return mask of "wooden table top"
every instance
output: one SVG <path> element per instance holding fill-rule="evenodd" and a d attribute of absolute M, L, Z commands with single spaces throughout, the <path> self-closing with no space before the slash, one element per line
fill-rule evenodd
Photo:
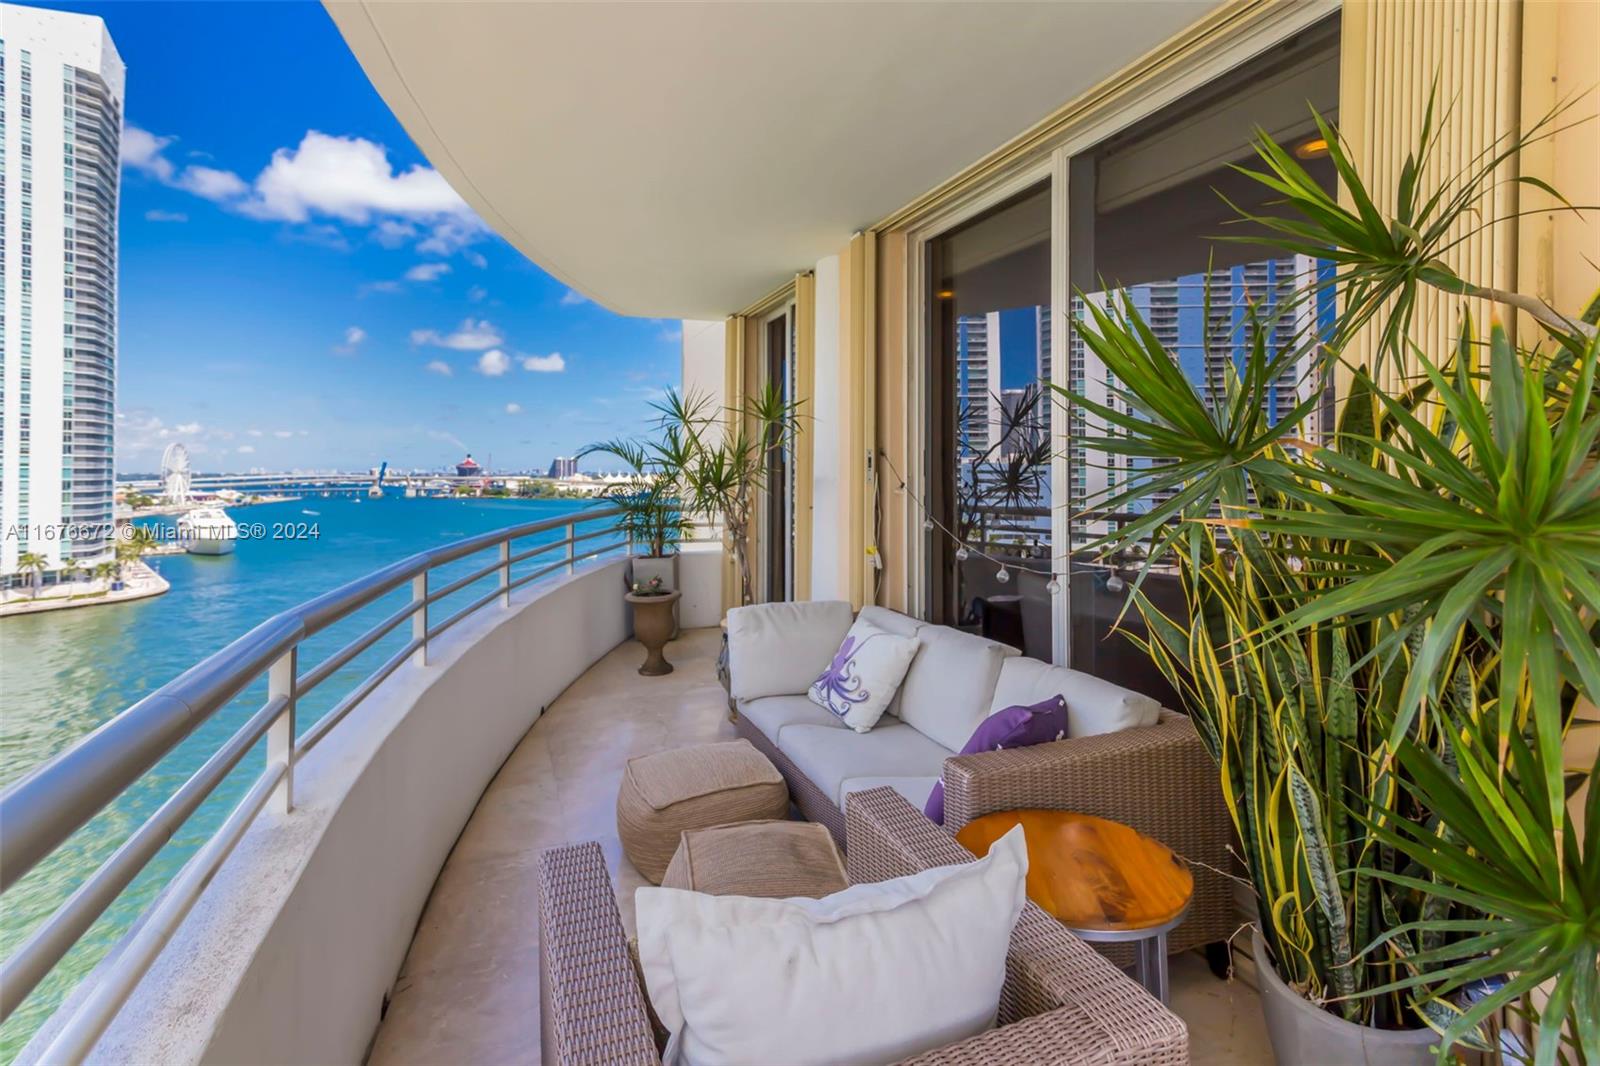
<path fill-rule="evenodd" d="M 1022 824 L 1029 856 L 1027 896 L 1067 926 L 1086 931 L 1130 931 L 1168 924 L 1183 913 L 1193 892 L 1193 877 L 1185 862 L 1164 845 L 1120 823 L 1088 815 L 1056 810 L 1029 809 L 992 813 L 976 819 L 957 832 L 956 839 L 976 855 L 985 856 L 992 844 L 1015 825 Z"/>

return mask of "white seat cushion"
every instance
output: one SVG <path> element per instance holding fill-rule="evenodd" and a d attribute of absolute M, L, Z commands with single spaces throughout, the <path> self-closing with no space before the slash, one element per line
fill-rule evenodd
<path fill-rule="evenodd" d="M 922 645 L 901 686 L 902 701 L 898 711 L 900 719 L 949 750 L 959 752 L 988 713 L 1002 665 L 1007 658 L 1007 649 L 994 641 L 943 626 L 927 625 L 917 632 Z"/>
<path fill-rule="evenodd" d="M 783 727 L 799 724 L 846 728 L 837 718 L 804 695 L 783 695 L 736 701 L 736 706 L 739 714 L 747 719 L 776 745 Z"/>
<path fill-rule="evenodd" d="M 935 785 L 941 779 L 936 776 L 920 776 L 916 777 L 866 777 L 846 779 L 841 786 L 841 800 L 845 800 L 851 793 L 884 786 L 893 788 L 903 796 L 918 810 L 924 809 Z"/>
<path fill-rule="evenodd" d="M 781 730 L 778 747 L 816 787 L 842 808 L 842 784 L 848 779 L 874 777 L 938 777 L 942 774 L 943 762 L 954 753 L 902 722 L 885 722 L 868 733 L 860 734 L 837 726 L 789 725 Z"/>
<path fill-rule="evenodd" d="M 671 1036 L 665 1060 L 695 1066 L 766 1063 L 806 1066 L 841 1063 L 890 1063 L 953 1044 L 993 1027 L 997 1015 L 1011 934 L 1024 904 L 1027 852 L 1019 827 L 1003 837 L 978 862 L 939 867 L 889 881 L 859 884 L 819 900 L 715 896 L 669 888 L 643 887 L 635 894 L 640 962 L 651 1003 Z"/>
<path fill-rule="evenodd" d="M 848 601 L 807 601 L 761 604 L 731 609 L 727 615 L 730 685 L 730 696 L 739 701 L 767 696 L 804 694 L 833 658 L 852 623 L 853 609 Z"/>
<path fill-rule="evenodd" d="M 1063 697 L 1067 705 L 1069 739 L 1155 725 L 1160 713 L 1160 701 L 1088 674 L 1026 658 L 1007 659 L 1001 669 L 989 707 L 991 713 L 1016 705 L 1032 705 L 1057 696 Z"/>

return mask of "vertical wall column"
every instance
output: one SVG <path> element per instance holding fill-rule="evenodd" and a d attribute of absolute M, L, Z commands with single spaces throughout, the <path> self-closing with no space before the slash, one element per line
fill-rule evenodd
<path fill-rule="evenodd" d="M 814 274 L 806 273 L 797 276 L 795 284 L 795 352 L 795 400 L 798 406 L 799 424 L 794 450 L 793 498 L 791 502 L 794 512 L 793 578 L 795 600 L 812 599 L 813 575 L 812 569 L 814 528 L 813 491 L 816 424 L 814 395 L 816 316 L 816 287 Z"/>
<path fill-rule="evenodd" d="M 1432 88 L 1437 142 L 1420 187 L 1426 192 L 1465 168 L 1517 127 L 1520 117 L 1522 4 L 1517 0 L 1346 0 L 1342 13 L 1340 129 L 1353 151 L 1353 161 L 1382 211 L 1390 212 L 1408 154 L 1417 150 Z M 1511 220 L 1466 236 L 1481 221 L 1470 216 L 1461 221 L 1453 238 L 1464 238 L 1443 257 L 1462 276 L 1476 284 L 1514 290 L 1517 280 L 1516 225 Z M 1448 351 L 1458 326 L 1463 299 L 1431 289 L 1418 294 L 1414 336 L 1429 353 Z M 1481 206 L 1495 217 L 1510 220 L 1517 209 L 1516 173 L 1509 169 Z M 1371 331 L 1356 353 L 1370 365 L 1376 353 L 1376 331 Z M 1490 308 L 1475 300 L 1471 310 L 1476 322 L 1486 323 Z"/>
<path fill-rule="evenodd" d="M 876 551 L 875 525 L 876 425 L 876 239 L 872 233 L 857 233 L 841 253 L 839 272 L 839 381 L 843 461 L 840 545 L 843 558 L 844 592 L 856 606 L 874 602 L 876 572 L 868 563 L 868 547 Z"/>
<path fill-rule="evenodd" d="M 730 417 L 726 410 L 742 405 L 746 390 L 746 318 L 742 315 L 733 315 L 726 320 L 724 372 L 724 417 Z M 732 550 L 724 552 L 723 581 L 723 612 L 740 604 L 741 584 L 738 566 Z M 732 431 L 737 427 L 728 426 L 724 431 Z"/>

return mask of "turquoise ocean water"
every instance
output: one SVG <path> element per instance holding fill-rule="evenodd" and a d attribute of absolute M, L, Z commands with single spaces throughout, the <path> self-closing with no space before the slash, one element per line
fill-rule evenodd
<path fill-rule="evenodd" d="M 553 500 L 405 499 L 396 494 L 377 500 L 308 496 L 297 501 L 229 509 L 236 522 L 262 525 L 267 536 L 240 540 L 235 554 L 221 557 L 159 556 L 150 561 L 171 583 L 172 591 L 152 599 L 0 620 L 0 787 L 9 784 L 178 674 L 274 614 L 420 550 L 491 530 L 575 511 L 592 504 Z M 9 954 L 265 700 L 260 682 L 197 730 L 121 797 L 0 898 L 0 958 Z M 96 963 L 224 818 L 263 767 L 264 750 L 249 755 L 0 1030 L 0 1063 L 11 1061 L 57 1004 Z M 297 725 L 302 732 L 410 636 L 404 624 L 327 681 L 301 703 Z M 407 593 L 394 593 L 301 646 L 300 671 L 304 672 L 402 604 Z M 490 588 L 491 577 L 434 606 L 435 623 Z M 489 553 L 452 563 L 435 585 L 492 561 Z M 517 543 L 518 550 L 563 537 L 554 531 Z M 556 559 L 554 554 L 523 563 L 516 573 L 527 573 Z M 612 539 L 600 536 L 584 546 L 601 546 Z"/>

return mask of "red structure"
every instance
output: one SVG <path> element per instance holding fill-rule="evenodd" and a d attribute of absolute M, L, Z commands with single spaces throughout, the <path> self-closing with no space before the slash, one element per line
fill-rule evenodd
<path fill-rule="evenodd" d="M 458 476 L 467 477 L 476 476 L 484 472 L 481 467 L 470 455 L 456 465 L 456 472 Z"/>

